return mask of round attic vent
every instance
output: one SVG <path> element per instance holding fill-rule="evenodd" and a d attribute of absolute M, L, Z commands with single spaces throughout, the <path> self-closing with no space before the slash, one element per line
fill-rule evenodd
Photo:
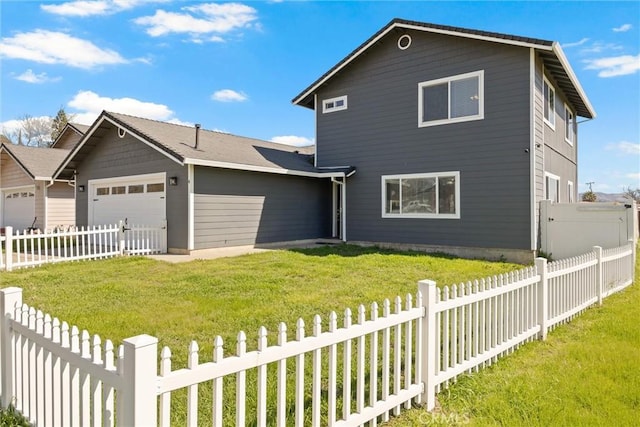
<path fill-rule="evenodd" d="M 399 49 L 404 50 L 405 50 L 410 47 L 412 40 L 410 36 L 411 35 L 405 34 L 401 36 L 400 36 L 397 43 Z"/>

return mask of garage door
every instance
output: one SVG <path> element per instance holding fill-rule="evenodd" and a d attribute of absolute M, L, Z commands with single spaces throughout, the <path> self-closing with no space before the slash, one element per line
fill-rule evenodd
<path fill-rule="evenodd" d="M 89 225 L 98 225 L 113 224 L 126 220 L 130 224 L 153 226 L 159 226 L 166 218 L 166 201 L 165 174 L 156 174 L 152 175 L 144 175 L 104 180 L 89 180 Z"/>
<path fill-rule="evenodd" d="M 33 225 L 35 213 L 35 199 L 34 188 L 28 188 L 6 191 L 2 193 L 3 201 L 3 227 L 10 226 L 17 230 L 23 230 Z"/>

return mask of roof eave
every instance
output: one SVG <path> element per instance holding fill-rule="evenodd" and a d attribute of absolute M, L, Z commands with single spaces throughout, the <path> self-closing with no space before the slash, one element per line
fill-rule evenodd
<path fill-rule="evenodd" d="M 305 171 L 290 169 L 252 165 L 200 159 L 188 158 L 184 158 L 184 164 L 190 164 L 198 166 L 212 167 L 237 170 L 287 175 L 307 177 L 318 178 L 345 177 L 345 171 L 333 171 L 321 172 Z"/>
<path fill-rule="evenodd" d="M 576 90 L 578 94 L 590 116 L 586 116 L 587 118 L 592 119 L 596 118 L 596 113 L 586 94 L 572 68 L 561 47 L 559 43 L 554 42 L 552 46 L 552 50 L 562 65 L 568 76 L 572 84 Z"/>

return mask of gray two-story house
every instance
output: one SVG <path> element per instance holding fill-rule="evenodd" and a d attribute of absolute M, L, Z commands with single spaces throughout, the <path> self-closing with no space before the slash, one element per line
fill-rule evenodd
<path fill-rule="evenodd" d="M 559 202 L 575 202 L 577 197 L 577 117 L 594 118 L 595 112 L 557 42 L 394 19 L 294 98 L 292 103 L 314 110 L 317 126 L 315 167 L 326 168 L 349 165 L 358 170 L 353 176 L 333 180 L 333 233 L 344 240 L 389 246 L 438 250 L 465 256 L 478 256 L 530 261 L 538 246 L 538 208 L 540 200 L 549 199 Z"/>

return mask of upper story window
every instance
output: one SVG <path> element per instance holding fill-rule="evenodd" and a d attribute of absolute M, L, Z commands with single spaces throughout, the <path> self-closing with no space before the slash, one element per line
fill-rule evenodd
<path fill-rule="evenodd" d="M 322 112 L 327 113 L 334 112 L 347 109 L 348 105 L 347 104 L 347 95 L 342 96 L 328 99 L 327 99 L 322 102 Z"/>
<path fill-rule="evenodd" d="M 397 217 L 412 218 L 439 218 L 460 219 L 460 185 L 459 172 L 451 172 L 382 176 L 382 217 L 391 218 Z"/>
<path fill-rule="evenodd" d="M 484 119 L 484 70 L 474 72 L 423 82 L 418 84 L 418 126 L 423 127 L 474 120 Z"/>
<path fill-rule="evenodd" d="M 550 200 L 557 203 L 559 202 L 560 184 L 560 177 L 549 173 L 545 173 L 545 199 Z"/>
<path fill-rule="evenodd" d="M 573 113 L 566 104 L 565 106 L 565 141 L 571 145 L 573 145 L 575 140 L 575 117 Z"/>
<path fill-rule="evenodd" d="M 555 129 L 555 90 L 545 77 L 543 86 L 544 108 L 544 120 L 551 128 Z"/>

